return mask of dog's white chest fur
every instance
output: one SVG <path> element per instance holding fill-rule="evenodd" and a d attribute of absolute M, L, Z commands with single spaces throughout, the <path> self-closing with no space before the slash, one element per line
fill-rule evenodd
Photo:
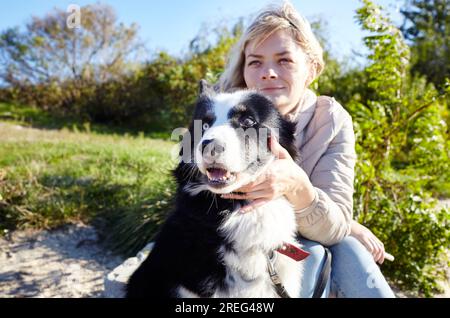
<path fill-rule="evenodd" d="M 219 230 L 227 237 L 227 241 L 233 243 L 232 250 L 221 247 L 218 251 L 226 268 L 225 288 L 216 290 L 212 297 L 226 298 L 231 297 L 254 298 L 279 297 L 268 272 L 267 256 L 276 249 L 287 243 L 299 246 L 295 238 L 296 226 L 294 213 L 292 207 L 284 197 L 268 203 L 262 207 L 245 214 L 236 211 L 226 219 Z M 298 297 L 300 292 L 302 264 L 282 254 L 274 252 L 278 254 L 273 265 L 290 297 Z M 184 297 L 191 297 L 195 296 L 180 285 L 179 296 Z"/>

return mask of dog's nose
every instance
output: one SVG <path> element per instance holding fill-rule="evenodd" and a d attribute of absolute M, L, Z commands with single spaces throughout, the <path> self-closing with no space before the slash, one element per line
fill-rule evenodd
<path fill-rule="evenodd" d="M 224 152 L 225 150 L 225 145 L 221 143 L 216 141 L 214 144 L 214 149 L 217 154 L 220 154 Z"/>
<path fill-rule="evenodd" d="M 202 151 L 203 155 L 207 154 L 213 156 L 219 155 L 225 151 L 225 145 L 219 141 L 215 139 L 209 139 L 207 140 L 203 140 L 201 146 L 202 144 Z M 207 146 L 208 147 L 207 151 L 205 154 L 205 150 Z"/>

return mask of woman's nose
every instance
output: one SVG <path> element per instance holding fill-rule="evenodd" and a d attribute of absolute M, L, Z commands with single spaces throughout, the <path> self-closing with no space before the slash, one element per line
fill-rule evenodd
<path fill-rule="evenodd" d="M 262 78 L 263 80 L 272 79 L 276 79 L 278 76 L 274 69 L 272 68 L 268 68 L 263 71 Z"/>

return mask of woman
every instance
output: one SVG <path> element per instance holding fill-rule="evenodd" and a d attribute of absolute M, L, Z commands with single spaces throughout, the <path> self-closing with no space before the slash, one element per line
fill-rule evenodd
<path fill-rule="evenodd" d="M 226 68 L 219 81 L 220 88 L 225 91 L 237 88 L 248 88 L 258 90 L 270 98 L 285 117 L 297 123 L 296 139 L 301 155 L 300 165 L 296 164 L 285 150 L 275 140 L 271 149 L 277 157 L 267 174 L 238 190 L 241 194 L 230 194 L 223 197 L 254 200 L 241 211 L 251 213 L 252 209 L 283 195 L 291 202 L 296 211 L 298 227 L 304 247 L 311 252 L 311 256 L 307 258 L 301 297 L 311 297 L 324 260 L 324 246 L 328 246 L 332 254 L 332 267 L 331 280 L 322 297 L 333 295 L 339 297 L 395 297 L 376 264 L 384 262 L 384 247 L 375 235 L 359 223 L 352 221 L 354 167 L 356 159 L 354 134 L 350 115 L 334 99 L 323 96 L 317 97 L 308 87 L 320 74 L 324 67 L 322 49 L 307 23 L 288 2 L 276 8 L 270 8 L 261 13 L 248 28 L 232 52 Z"/>

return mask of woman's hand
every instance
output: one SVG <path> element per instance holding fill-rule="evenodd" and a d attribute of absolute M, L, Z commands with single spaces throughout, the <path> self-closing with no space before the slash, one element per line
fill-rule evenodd
<path fill-rule="evenodd" d="M 296 209 L 301 209 L 310 205 L 314 199 L 315 192 L 305 172 L 297 165 L 289 154 L 287 150 L 282 147 L 275 138 L 270 138 L 270 148 L 276 159 L 268 168 L 264 174 L 260 176 L 254 181 L 234 191 L 238 192 L 242 192 L 242 194 L 231 193 L 222 195 L 222 198 L 244 200 L 253 200 L 250 204 L 240 209 L 244 213 L 261 206 L 272 200 L 284 195 Z"/>
<path fill-rule="evenodd" d="M 381 264 L 384 262 L 385 257 L 385 253 L 384 244 L 367 228 L 361 224 L 353 220 L 352 219 L 351 230 L 350 235 L 354 237 L 360 241 L 367 249 L 373 256 L 375 261 Z"/>

